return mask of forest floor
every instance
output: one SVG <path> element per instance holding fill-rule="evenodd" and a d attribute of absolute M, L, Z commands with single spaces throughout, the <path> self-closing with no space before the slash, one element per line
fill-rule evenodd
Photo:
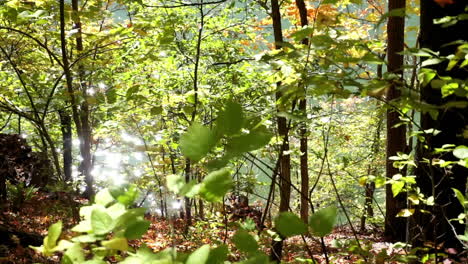
<path fill-rule="evenodd" d="M 180 219 L 167 220 L 151 216 L 147 218 L 152 221 L 151 227 L 142 239 L 131 241 L 131 245 L 136 247 L 144 243 L 156 252 L 169 247 L 175 247 L 182 252 L 192 251 L 202 245 L 209 244 L 213 245 L 222 244 L 227 244 L 231 250 L 230 261 L 239 260 L 240 255 L 234 248 L 230 240 L 235 231 L 235 227 L 230 226 L 226 229 L 222 224 L 215 220 L 196 221 L 189 230 L 188 235 L 184 235 L 184 222 Z M 60 220 L 64 220 L 64 231 L 62 238 L 70 237 L 73 233 L 69 229 L 76 224 L 73 219 L 69 200 L 64 192 L 51 194 L 39 193 L 30 200 L 21 205 L 18 211 L 3 209 L 0 215 L 0 226 L 5 226 L 13 230 L 45 236 L 50 225 Z M 325 256 L 319 239 L 298 236 L 287 239 L 285 243 L 283 261 L 290 263 L 306 263 L 311 253 L 318 262 L 325 263 Z M 347 247 L 352 247 L 351 241 L 355 241 L 354 234 L 348 226 L 335 228 L 334 232 L 323 239 L 326 246 L 329 259 L 334 263 L 355 263 L 360 259 L 357 255 L 353 255 L 337 248 L 338 244 L 347 244 Z M 59 263 L 59 256 L 46 257 L 42 256 L 23 244 L 19 243 L 15 245 L 0 245 L 0 263 Z M 389 253 L 393 252 L 392 244 L 383 241 L 382 234 L 378 229 L 364 234 L 357 234 L 362 246 L 369 246 L 369 252 L 373 255 L 384 249 Z M 259 243 L 264 252 L 269 253 L 270 239 L 265 235 L 260 235 Z M 86 200 L 74 199 L 75 205 L 86 204 Z M 3 208 L 9 208 L 8 204 L 3 204 Z M 304 246 L 306 241 L 308 247 Z"/>

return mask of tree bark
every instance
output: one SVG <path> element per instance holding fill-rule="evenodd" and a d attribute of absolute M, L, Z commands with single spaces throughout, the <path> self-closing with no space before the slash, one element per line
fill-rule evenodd
<path fill-rule="evenodd" d="M 394 73 L 400 76 L 400 80 L 393 82 L 387 93 L 387 101 L 391 104 L 393 100 L 398 100 L 401 95 L 401 85 L 399 84 L 403 74 L 402 68 L 403 64 L 403 56 L 397 53 L 404 51 L 404 16 L 390 16 L 388 22 L 387 26 L 388 44 L 387 48 L 388 64 L 388 72 Z M 387 183 L 386 190 L 386 205 L 385 228 L 385 235 L 388 240 L 393 241 L 406 241 L 406 219 L 401 217 L 396 216 L 401 210 L 407 208 L 406 201 L 406 195 L 401 193 L 394 197 L 392 192 L 391 185 Z M 394 126 L 400 123 L 399 113 L 393 109 L 387 110 L 387 138 L 386 161 L 386 174 L 387 178 L 392 178 L 394 174 L 403 173 L 393 166 L 393 162 L 389 158 L 397 155 L 397 152 L 406 152 L 406 128 L 403 124 L 395 128 Z M 405 0 L 390 0 L 388 6 L 389 12 L 396 9 L 405 8 Z"/>
<path fill-rule="evenodd" d="M 279 171 L 280 181 L 280 199 L 279 212 L 285 212 L 289 210 L 291 189 L 290 155 L 284 153 L 289 151 L 288 128 L 286 117 L 277 117 L 277 124 L 279 136 L 284 139 L 283 150 L 280 154 L 280 167 Z M 271 14 L 273 25 L 273 29 L 275 44 L 275 49 L 281 49 L 283 40 L 280 8 L 278 0 L 271 0 L 271 7 L 272 11 Z M 272 242 L 272 247 L 271 260 L 280 262 L 282 257 L 283 240 Z M 276 95 L 277 102 L 282 97 L 282 93 L 278 91 Z M 278 111 L 282 111 L 282 107 L 278 104 Z M 277 88 L 280 88 L 281 83 L 277 83 Z"/>
<path fill-rule="evenodd" d="M 186 197 L 184 197 L 185 213 L 184 215 L 185 219 L 185 224 L 186 224 L 184 232 L 187 233 L 188 231 L 188 227 L 192 225 L 191 203 L 191 202 L 190 198 Z M 186 183 L 190 182 L 191 176 L 191 163 L 189 159 L 187 157 L 186 161 L 185 172 L 185 177 Z"/>
<path fill-rule="evenodd" d="M 299 131 L 300 135 L 300 150 L 301 154 L 300 159 L 301 190 L 300 211 L 300 215 L 302 220 L 307 224 L 309 215 L 309 205 L 308 198 L 309 190 L 308 157 L 308 139 L 307 122 L 302 122 L 301 127 Z M 299 11 L 300 18 L 301 22 L 301 26 L 304 27 L 308 25 L 307 8 L 305 4 L 304 0 L 296 0 L 296 5 Z M 307 95 L 306 90 L 304 85 L 304 98 L 299 101 L 299 109 L 302 113 L 304 118 L 308 117 L 307 116 Z M 308 38 L 303 38 L 302 43 L 307 47 L 309 43 Z"/>
<path fill-rule="evenodd" d="M 455 164 L 452 169 L 442 168 L 429 164 L 423 160 L 442 159 L 448 161 L 457 160 L 450 151 L 441 156 L 433 154 L 433 150 L 445 144 L 468 145 L 468 139 L 462 136 L 467 124 L 468 108 L 442 107 L 446 103 L 457 101 L 466 101 L 466 97 L 459 97 L 455 95 L 443 97 L 440 90 L 432 88 L 430 84 L 421 88 L 421 101 L 440 108 L 438 115 L 434 120 L 427 112 L 421 115 L 421 130 L 433 128 L 441 131 L 438 135 L 426 135 L 426 141 L 417 145 L 417 158 L 418 166 L 416 170 L 417 184 L 423 194 L 427 197 L 433 196 L 435 200 L 435 206 L 425 206 L 421 205 L 415 209 L 423 209 L 431 213 L 425 214 L 417 210 L 412 218 L 410 230 L 411 242 L 415 245 L 420 245 L 426 241 L 430 241 L 436 245 L 442 244 L 442 248 L 455 248 L 460 253 L 463 249 L 462 243 L 457 239 L 457 234 L 463 234 L 465 230 L 465 224 L 461 224 L 456 221 L 450 222 L 449 219 L 457 218 L 460 213 L 464 213 L 464 209 L 455 197 L 452 188 L 457 189 L 465 195 L 468 169 Z M 461 0 L 441 6 L 432 1 L 421 1 L 421 27 L 420 44 L 421 48 L 428 48 L 445 56 L 456 53 L 457 45 L 443 45 L 458 40 L 468 41 L 468 35 L 466 31 L 468 24 L 467 20 L 460 20 L 454 25 L 447 27 L 443 27 L 439 24 L 434 24 L 434 19 L 450 16 L 456 16 L 463 13 L 468 3 L 466 0 Z M 439 76 L 449 76 L 455 79 L 464 80 L 468 78 L 468 72 L 456 66 L 450 71 L 446 71 L 447 63 L 443 63 L 429 67 L 436 70 Z"/>
<path fill-rule="evenodd" d="M 59 113 L 61 125 L 62 138 L 63 156 L 63 164 L 64 178 L 64 182 L 72 182 L 72 134 L 71 119 L 68 113 L 60 109 Z"/>
<path fill-rule="evenodd" d="M 91 153 L 92 137 L 92 132 L 89 119 L 90 113 L 89 105 L 87 100 L 88 96 L 87 90 L 88 86 L 85 80 L 85 71 L 82 63 L 78 63 L 78 73 L 81 90 L 81 94 L 83 98 L 80 108 L 79 115 L 81 130 L 77 131 L 80 142 L 80 151 L 82 159 L 83 159 L 80 165 L 80 172 L 84 175 L 86 184 L 85 196 L 89 198 L 93 197 L 95 192 L 93 186 L 94 180 L 91 174 L 92 166 L 92 157 Z M 72 18 L 74 25 L 74 29 L 77 29 L 76 38 L 76 49 L 80 55 L 84 49 L 83 45 L 82 28 L 80 17 L 79 0 L 72 0 Z"/>

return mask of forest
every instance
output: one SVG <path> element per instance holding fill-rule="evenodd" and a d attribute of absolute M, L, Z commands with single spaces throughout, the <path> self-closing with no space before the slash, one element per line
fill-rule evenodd
<path fill-rule="evenodd" d="M 468 0 L 27 0 L 0 0 L 0 263 L 129 264 L 330 263 L 468 263 L 468 121 Z"/>

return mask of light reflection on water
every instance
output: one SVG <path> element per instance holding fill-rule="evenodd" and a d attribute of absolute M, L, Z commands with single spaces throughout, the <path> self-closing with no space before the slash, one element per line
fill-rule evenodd
<path fill-rule="evenodd" d="M 142 140 L 128 132 L 124 131 L 119 134 L 119 139 L 108 137 L 102 139 L 93 154 L 94 166 L 91 172 L 96 184 L 96 189 L 108 187 L 118 186 L 126 183 L 130 183 L 139 178 L 145 175 L 145 168 L 150 165 L 146 153 L 141 151 L 141 146 L 144 144 Z M 160 186 L 150 185 L 147 190 L 141 190 L 141 197 L 137 200 L 137 204 L 144 199 L 143 207 L 148 208 L 150 212 L 156 215 L 161 215 L 161 209 L 159 189 L 164 192 L 164 187 Z M 78 169 L 79 161 L 81 157 L 78 150 L 80 141 L 74 138 L 73 143 L 75 150 L 75 160 L 76 164 L 72 168 L 74 178 L 79 180 L 80 176 Z M 167 197 L 168 211 L 175 212 L 182 208 L 182 202 L 173 197 Z M 155 139 L 156 143 L 162 139 L 162 135 L 156 134 Z M 143 198 L 149 189 L 151 191 L 146 198 Z M 84 192 L 84 183 L 80 187 Z"/>

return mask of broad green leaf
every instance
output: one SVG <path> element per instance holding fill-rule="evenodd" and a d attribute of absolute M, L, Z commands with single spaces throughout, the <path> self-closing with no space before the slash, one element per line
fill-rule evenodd
<path fill-rule="evenodd" d="M 226 168 L 220 170 L 214 171 L 206 176 L 201 184 L 201 187 L 199 191 L 201 197 L 208 201 L 213 202 L 217 202 L 221 201 L 223 197 L 226 193 L 232 186 L 233 182 L 230 174 L 230 170 Z"/>
<path fill-rule="evenodd" d="M 71 262 L 72 263 L 80 263 L 84 262 L 85 256 L 84 258 L 83 250 L 79 243 L 74 243 L 74 245 L 69 248 L 65 251 L 64 256 L 68 257 L 68 258 Z"/>
<path fill-rule="evenodd" d="M 77 236 L 71 239 L 74 242 L 87 243 L 91 243 L 96 241 L 100 239 L 99 238 L 91 234 L 92 235 L 85 235 Z"/>
<path fill-rule="evenodd" d="M 231 153 L 239 155 L 244 153 L 258 149 L 268 144 L 272 136 L 273 135 L 265 130 L 267 129 L 257 129 L 259 130 L 254 130 L 247 134 L 232 138 L 228 141 L 227 150 Z"/>
<path fill-rule="evenodd" d="M 244 122 L 244 116 L 242 108 L 240 104 L 231 101 L 227 102 L 224 110 L 219 113 L 216 123 L 217 130 L 224 134 L 229 135 L 233 135 L 239 132 L 243 126 Z"/>
<path fill-rule="evenodd" d="M 197 123 L 190 126 L 185 134 L 182 135 L 180 141 L 180 146 L 182 153 L 193 161 L 196 162 L 200 160 L 207 155 L 210 150 L 215 146 L 217 142 L 217 138 L 213 132 L 209 128 Z"/>
<path fill-rule="evenodd" d="M 110 194 L 120 203 L 124 205 L 128 206 L 132 205 L 137 198 L 138 198 L 139 194 L 138 188 L 133 184 L 127 184 L 117 187 L 116 187 L 109 189 Z"/>
<path fill-rule="evenodd" d="M 145 234 L 150 226 L 151 222 L 146 220 L 137 220 L 126 228 L 124 236 L 128 239 L 137 239 L 141 238 L 142 235 Z"/>
<path fill-rule="evenodd" d="M 106 209 L 106 211 L 111 217 L 111 218 L 115 219 L 117 218 L 126 212 L 126 210 L 125 205 L 124 205 L 120 203 L 116 203 Z"/>
<path fill-rule="evenodd" d="M 114 199 L 107 188 L 105 188 L 97 193 L 95 197 L 95 203 L 100 204 L 104 206 L 106 206 L 112 202 L 114 201 Z"/>
<path fill-rule="evenodd" d="M 227 259 L 229 252 L 227 245 L 221 245 L 216 248 L 211 250 L 209 256 L 209 257 L 206 263 L 213 264 L 223 264 L 226 259 Z"/>
<path fill-rule="evenodd" d="M 233 235 L 232 240 L 235 245 L 237 249 L 245 253 L 251 254 L 257 252 L 258 248 L 258 244 L 257 242 L 252 235 L 251 235 L 246 231 L 242 229 L 240 229 Z"/>
<path fill-rule="evenodd" d="M 114 239 L 103 241 L 101 242 L 102 246 L 106 247 L 108 249 L 113 249 L 122 251 L 126 251 L 128 250 L 128 246 L 127 239 L 123 238 L 112 238 Z"/>
<path fill-rule="evenodd" d="M 391 190 L 392 189 L 393 196 L 396 197 L 402 190 L 405 184 L 405 182 L 403 181 L 396 181 L 390 184 L 392 184 Z"/>
<path fill-rule="evenodd" d="M 433 58 L 425 60 L 424 60 L 421 65 L 421 67 L 424 67 L 432 65 L 438 64 L 444 61 L 444 59 L 438 58 Z"/>
<path fill-rule="evenodd" d="M 193 180 L 186 184 L 182 187 L 179 193 L 179 195 L 184 196 L 191 198 L 198 194 L 201 187 L 201 184 L 197 184 L 197 180 L 193 179 L 195 180 Z"/>
<path fill-rule="evenodd" d="M 332 232 L 337 216 L 338 209 L 334 206 L 329 206 L 318 211 L 310 216 L 309 221 L 309 225 L 311 229 L 312 234 L 318 236 L 323 237 Z"/>
<path fill-rule="evenodd" d="M 307 227 L 305 223 L 297 216 L 294 213 L 290 212 L 282 212 L 275 220 L 275 226 L 278 232 L 285 237 L 289 237 L 303 234 L 307 232 Z"/>
<path fill-rule="evenodd" d="M 47 237 L 43 240 L 47 240 L 46 243 L 44 243 L 46 250 L 50 250 L 57 246 L 57 241 L 61 233 L 62 229 L 62 222 L 60 221 L 54 224 L 49 227 Z"/>
<path fill-rule="evenodd" d="M 210 251 L 210 247 L 209 245 L 205 245 L 201 247 L 200 247 L 189 256 L 186 262 L 186 264 L 202 264 L 207 263 L 208 258 L 209 258 Z"/>
<path fill-rule="evenodd" d="M 57 245 L 54 249 L 54 251 L 63 251 L 68 249 L 72 247 L 73 245 L 74 247 L 74 243 L 71 242 L 67 240 L 60 240 Z"/>
<path fill-rule="evenodd" d="M 91 225 L 94 233 L 98 235 L 102 235 L 108 233 L 111 229 L 112 231 L 112 225 L 113 221 L 111 217 L 105 211 L 98 209 L 94 209 L 91 214 Z"/>
<path fill-rule="evenodd" d="M 457 147 L 453 150 L 453 155 L 459 159 L 467 159 L 468 157 L 468 147 L 462 145 Z"/>
<path fill-rule="evenodd" d="M 116 219 L 115 228 L 117 230 L 121 228 L 125 228 L 130 225 L 134 223 L 136 221 L 143 218 L 146 211 L 146 209 L 144 208 L 134 208 L 128 210 L 118 218 Z"/>
<path fill-rule="evenodd" d="M 462 206 L 466 205 L 465 204 L 465 197 L 458 189 L 452 188 L 453 192 L 454 192 L 456 197 Z"/>
<path fill-rule="evenodd" d="M 76 232 L 83 233 L 87 233 L 92 231 L 91 221 L 89 220 L 83 220 L 81 221 L 71 229 L 71 231 Z"/>
<path fill-rule="evenodd" d="M 437 74 L 435 70 L 426 68 L 422 68 L 420 71 L 420 73 L 418 75 L 419 79 L 422 80 L 422 86 L 426 86 L 435 78 Z"/>
<path fill-rule="evenodd" d="M 310 27 L 303 27 L 303 28 L 298 30 L 292 34 L 291 33 L 291 37 L 295 39 L 296 41 L 300 41 L 312 35 L 314 28 Z M 336 2 L 338 0 L 327 0 L 330 1 L 334 1 Z"/>

